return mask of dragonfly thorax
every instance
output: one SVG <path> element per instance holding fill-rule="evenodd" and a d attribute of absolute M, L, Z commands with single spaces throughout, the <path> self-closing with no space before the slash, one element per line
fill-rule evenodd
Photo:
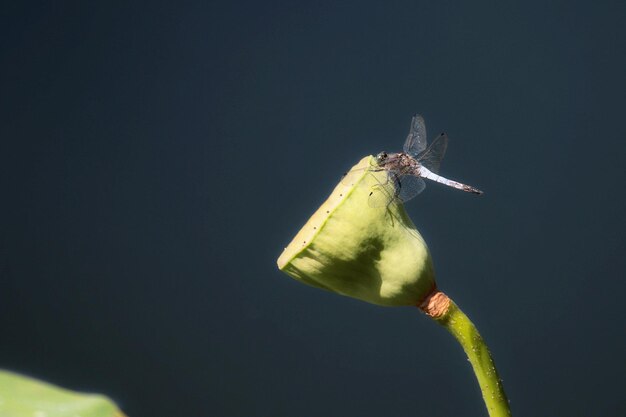
<path fill-rule="evenodd" d="M 376 155 L 376 163 L 382 168 L 404 174 L 409 173 L 415 175 L 419 166 L 419 162 L 406 153 L 387 153 L 383 151 Z"/>

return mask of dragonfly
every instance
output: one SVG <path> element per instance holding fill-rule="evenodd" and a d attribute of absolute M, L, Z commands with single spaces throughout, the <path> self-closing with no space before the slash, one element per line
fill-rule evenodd
<path fill-rule="evenodd" d="M 395 153 L 379 152 L 375 158 L 376 165 L 367 168 L 371 171 L 387 171 L 386 181 L 377 180 L 378 183 L 373 185 L 370 193 L 368 202 L 370 206 L 375 207 L 387 206 L 394 200 L 398 200 L 403 203 L 412 199 L 422 192 L 426 186 L 424 178 L 434 181 L 459 190 L 479 195 L 484 194 L 481 190 L 459 182 L 448 179 L 438 174 L 441 163 L 447 149 L 448 139 L 446 134 L 442 133 L 434 139 L 429 146 L 427 142 L 425 121 L 421 115 L 415 114 L 412 119 L 409 133 L 403 147 L 403 152 Z"/>

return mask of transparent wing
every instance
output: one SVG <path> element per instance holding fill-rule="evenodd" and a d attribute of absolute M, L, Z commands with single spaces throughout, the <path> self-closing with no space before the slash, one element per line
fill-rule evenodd
<path fill-rule="evenodd" d="M 379 182 L 371 187 L 368 203 L 370 207 L 387 207 L 392 201 L 396 199 L 404 203 L 414 198 L 424 189 L 426 185 L 423 179 L 412 175 L 400 175 L 393 171 L 389 171 L 387 177 L 387 182 L 383 183 Z"/>
<path fill-rule="evenodd" d="M 398 177 L 393 172 L 387 172 L 386 181 L 382 182 L 375 178 L 375 183 L 371 186 L 368 201 L 368 205 L 373 208 L 386 207 L 398 196 Z"/>
<path fill-rule="evenodd" d="M 429 147 L 416 157 L 419 163 L 434 173 L 438 173 L 441 163 L 446 151 L 448 142 L 448 138 L 445 133 L 441 133 L 431 144 Z"/>
<path fill-rule="evenodd" d="M 423 191 L 426 185 L 424 180 L 418 177 L 411 175 L 406 175 L 400 178 L 397 190 L 397 196 L 403 203 L 408 201 L 412 199 L 416 196 Z"/>
<path fill-rule="evenodd" d="M 427 140 L 425 123 L 422 116 L 418 114 L 413 116 L 411 123 L 410 131 L 408 135 L 403 148 L 404 152 L 414 157 L 425 150 L 427 146 Z"/>
<path fill-rule="evenodd" d="M 375 165 L 370 165 L 372 166 L 356 168 L 344 173 L 340 181 L 342 184 L 350 187 L 355 185 L 355 181 L 359 181 L 363 175 L 363 171 L 370 171 L 372 174 L 367 176 L 363 186 L 369 187 L 368 205 L 371 207 L 386 207 L 396 196 L 396 182 L 392 181 L 390 172 Z M 382 171 L 386 172 L 384 176 L 380 175 L 374 175 L 374 173 L 379 173 Z"/>

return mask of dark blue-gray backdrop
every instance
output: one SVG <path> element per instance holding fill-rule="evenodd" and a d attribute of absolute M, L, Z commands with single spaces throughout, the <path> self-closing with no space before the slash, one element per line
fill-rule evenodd
<path fill-rule="evenodd" d="M 495 355 L 515 416 L 614 416 L 626 414 L 624 305 L 626 142 L 626 9 L 623 1 L 415 2 L 194 2 L 88 2 L 8 3 L 1 6 L 0 39 L 0 367 L 22 372 L 74 389 L 102 392 L 114 398 L 130 416 L 486 416 L 478 388 L 463 352 L 450 335 L 412 308 L 384 309 L 301 285 L 279 272 L 274 264 L 283 247 L 332 189 L 345 169 L 367 154 L 401 148 L 413 112 L 423 113 L 432 134 L 445 129 L 451 140 L 442 172 L 486 190 L 482 199 L 432 184 L 407 208 L 431 248 L 440 284 L 473 318 Z"/>

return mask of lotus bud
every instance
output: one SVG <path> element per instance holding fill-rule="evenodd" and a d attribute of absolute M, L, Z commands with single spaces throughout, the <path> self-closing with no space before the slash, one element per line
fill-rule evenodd
<path fill-rule="evenodd" d="M 371 155 L 362 159 L 335 188 L 329 197 L 307 222 L 283 252 L 277 262 L 279 269 L 297 280 L 309 285 L 378 305 L 389 306 L 416 306 L 436 289 L 431 257 L 424 241 L 398 199 L 393 199 L 388 205 L 381 207 L 372 207 L 368 204 L 369 196 L 388 181 L 387 172 L 368 169 L 377 164 Z"/>

